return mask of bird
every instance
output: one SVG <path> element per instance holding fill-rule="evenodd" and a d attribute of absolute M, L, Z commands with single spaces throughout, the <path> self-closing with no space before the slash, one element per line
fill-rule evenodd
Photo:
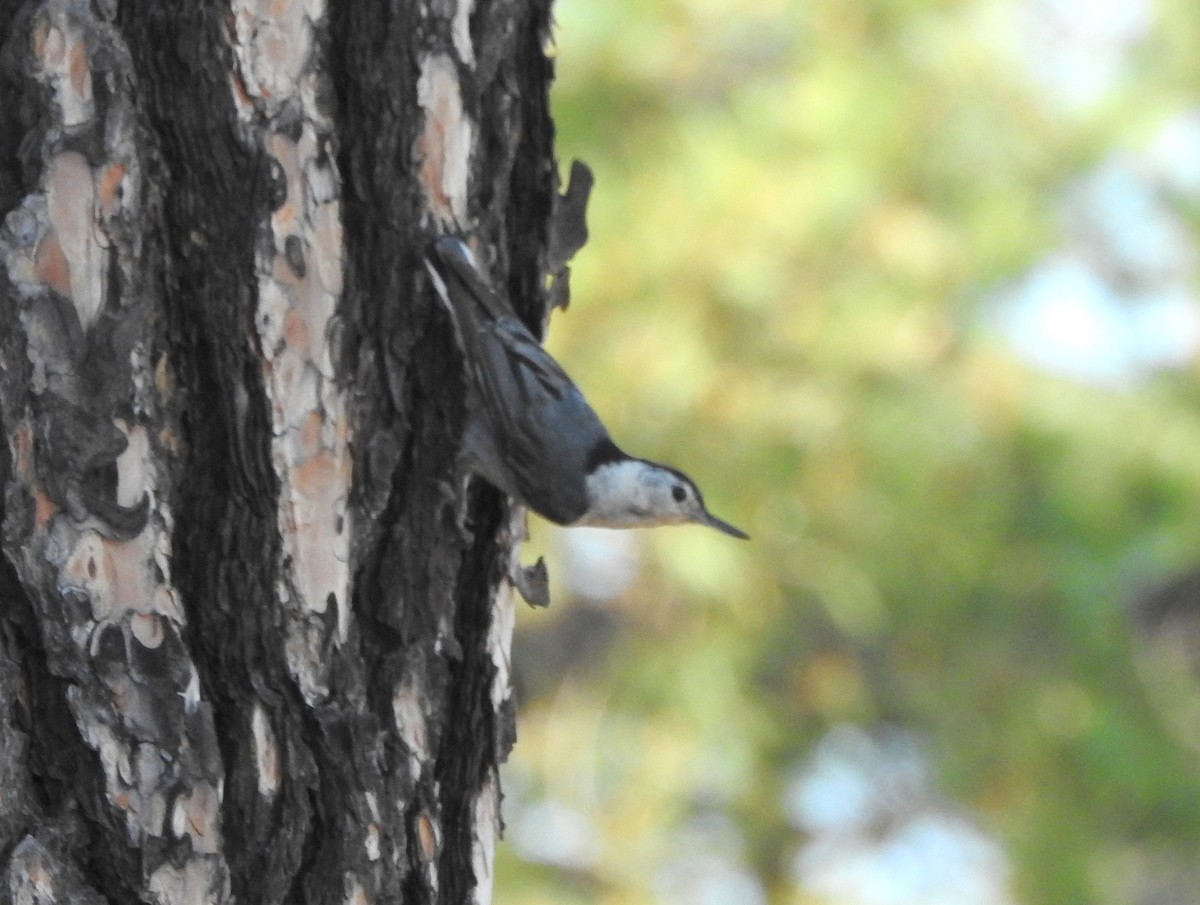
<path fill-rule="evenodd" d="M 553 523 L 570 527 L 636 528 L 691 523 L 707 526 L 736 538 L 749 539 L 747 534 L 709 512 L 699 488 L 686 474 L 667 465 L 629 455 L 618 447 L 575 383 L 518 318 L 507 296 L 494 288 L 466 243 L 456 235 L 442 234 L 428 244 L 424 262 L 435 292 L 450 315 L 467 370 L 468 402 L 462 445 L 466 468 Z"/>

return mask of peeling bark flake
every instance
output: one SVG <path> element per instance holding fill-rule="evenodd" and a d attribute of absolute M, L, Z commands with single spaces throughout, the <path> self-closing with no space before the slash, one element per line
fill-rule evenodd
<path fill-rule="evenodd" d="M 91 73 L 88 65 L 83 23 L 75 18 L 74 4 L 63 2 L 44 3 L 32 33 L 34 58 L 38 78 L 53 88 L 63 126 L 72 127 L 90 122 L 94 115 Z"/>
<path fill-rule="evenodd" d="M 474 50 L 471 39 L 470 30 L 470 23 L 471 15 L 474 9 L 474 0 L 458 0 L 455 10 L 452 25 L 452 37 L 455 48 L 461 61 L 469 67 L 473 67 L 475 63 Z"/>
<path fill-rule="evenodd" d="M 249 147 L 262 150 L 275 162 L 284 191 L 282 201 L 260 227 L 266 239 L 257 254 L 258 296 L 257 327 L 272 424 L 271 455 L 280 486 L 277 515 L 282 542 L 277 599 L 284 608 L 286 631 L 285 654 L 290 672 L 310 705 L 325 700 L 329 693 L 329 644 L 344 645 L 351 629 L 348 496 L 352 478 L 348 403 L 334 371 L 332 346 L 336 309 L 344 281 L 339 179 L 330 149 L 334 124 L 318 103 L 320 82 L 328 77 L 323 59 L 315 51 L 313 32 L 326 10 L 319 0 L 282 0 L 268 4 L 239 0 L 232 5 L 235 24 L 231 37 L 238 70 L 230 75 L 232 98 L 242 120 L 241 138 Z M 332 608 L 334 632 L 331 638 L 323 616 Z"/>
<path fill-rule="evenodd" d="M 95 203 L 94 174 L 83 155 L 74 151 L 65 151 L 53 157 L 45 177 L 49 221 L 64 258 L 70 289 L 69 297 L 74 302 L 79 320 L 85 330 L 91 326 L 103 306 L 106 282 L 104 278 L 108 257 L 101 249 L 94 226 L 93 209 Z"/>
<path fill-rule="evenodd" d="M 268 800 L 272 799 L 279 790 L 281 779 L 278 743 L 267 716 L 260 703 L 255 703 L 251 719 L 251 732 L 254 749 L 258 793 Z"/>
<path fill-rule="evenodd" d="M 473 836 L 471 850 L 475 885 L 472 891 L 472 902 L 476 905 L 490 905 L 493 890 L 496 841 L 500 833 L 500 806 L 499 783 L 496 774 L 492 771 L 475 799 Z"/>
<path fill-rule="evenodd" d="M 351 874 L 347 874 L 345 878 L 345 884 L 346 894 L 344 899 L 345 905 L 368 905 L 371 901 L 366 890 L 358 879 Z"/>
<path fill-rule="evenodd" d="M 392 704 L 393 715 L 397 731 L 407 750 L 407 758 L 409 777 L 414 780 L 418 779 L 424 766 L 430 758 L 428 730 L 424 708 L 427 697 L 416 683 L 415 677 L 410 677 L 394 692 Z"/>
<path fill-rule="evenodd" d="M 474 139 L 474 130 L 464 111 L 457 74 L 453 61 L 443 54 L 430 54 L 423 62 L 417 89 L 419 105 L 425 110 L 424 127 L 417 140 L 415 155 L 420 162 L 420 180 L 424 190 L 428 207 L 438 220 L 447 224 L 467 224 L 467 196 L 470 156 Z"/>
<path fill-rule="evenodd" d="M 26 835 L 13 849 L 6 865 L 8 877 L 7 889 L 8 899 L 15 905 L 60 905 L 65 902 L 80 905 L 103 905 L 105 899 L 83 880 L 79 867 L 33 835 Z"/>

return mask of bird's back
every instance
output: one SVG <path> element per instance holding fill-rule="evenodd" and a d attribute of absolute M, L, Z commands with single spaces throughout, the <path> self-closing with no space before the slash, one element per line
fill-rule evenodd
<path fill-rule="evenodd" d="M 438 291 L 453 316 L 477 398 L 472 402 L 476 423 L 468 429 L 467 450 L 480 474 L 554 522 L 567 525 L 583 516 L 588 507 L 586 476 L 597 447 L 613 447 L 607 431 L 570 378 L 513 313 L 509 300 L 492 289 L 462 241 L 445 235 L 434 243 L 431 269 L 442 284 Z"/>

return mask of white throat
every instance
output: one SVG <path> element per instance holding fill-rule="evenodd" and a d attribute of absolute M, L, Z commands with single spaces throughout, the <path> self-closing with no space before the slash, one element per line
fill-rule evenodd
<path fill-rule="evenodd" d="M 625 459 L 601 465 L 588 476 L 586 485 L 589 507 L 588 513 L 574 524 L 618 528 L 664 524 L 663 514 L 654 512 L 653 491 L 657 469 L 645 462 L 637 459 Z"/>

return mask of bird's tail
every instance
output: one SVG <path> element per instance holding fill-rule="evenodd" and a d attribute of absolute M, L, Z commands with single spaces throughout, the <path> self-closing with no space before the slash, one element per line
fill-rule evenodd
<path fill-rule="evenodd" d="M 494 321 L 512 313 L 505 299 L 493 289 L 468 246 L 459 238 L 444 234 L 430 244 L 425 256 L 426 267 L 431 276 L 435 290 L 453 318 L 461 336 L 479 327 L 483 321 Z"/>

